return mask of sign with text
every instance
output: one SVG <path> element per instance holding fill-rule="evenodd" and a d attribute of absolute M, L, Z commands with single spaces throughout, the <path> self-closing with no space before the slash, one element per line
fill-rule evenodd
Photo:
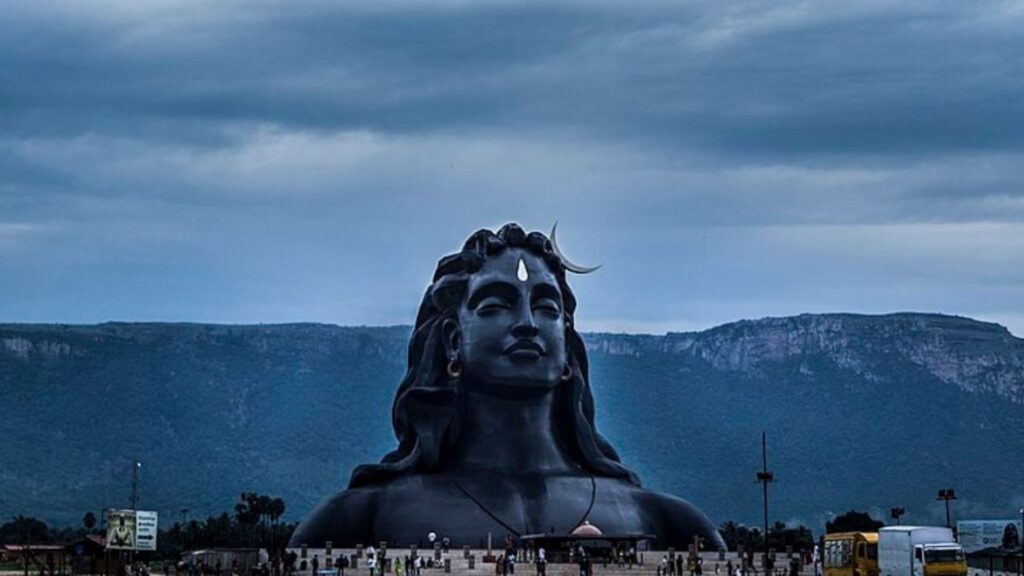
<path fill-rule="evenodd" d="M 157 547 L 158 519 L 157 512 L 151 511 L 136 511 L 136 526 L 135 549 L 142 551 L 155 551 Z"/>
<path fill-rule="evenodd" d="M 1022 525 L 1020 519 L 1007 519 L 1005 520 L 970 520 L 957 522 L 957 533 L 959 542 L 966 553 L 992 548 L 1017 551 L 1021 547 Z"/>

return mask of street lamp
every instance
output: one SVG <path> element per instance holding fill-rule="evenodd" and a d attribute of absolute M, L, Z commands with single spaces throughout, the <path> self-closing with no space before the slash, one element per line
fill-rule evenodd
<path fill-rule="evenodd" d="M 132 505 L 131 509 L 136 511 L 138 502 L 139 473 L 142 465 L 140 461 L 135 460 L 133 465 L 132 488 L 132 492 L 131 499 Z"/>
<path fill-rule="evenodd" d="M 905 509 L 902 507 L 894 507 L 890 509 L 891 517 L 895 519 L 897 525 L 901 525 L 900 519 L 905 513 Z"/>
<path fill-rule="evenodd" d="M 951 528 L 950 517 L 949 501 L 957 499 L 954 489 L 948 488 L 950 489 L 939 489 L 936 500 L 941 500 L 945 502 L 946 522 L 946 526 Z"/>

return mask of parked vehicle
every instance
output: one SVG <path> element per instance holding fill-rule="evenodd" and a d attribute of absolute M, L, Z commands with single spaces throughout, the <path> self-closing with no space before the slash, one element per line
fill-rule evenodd
<path fill-rule="evenodd" d="M 878 553 L 878 533 L 870 532 L 846 532 L 829 534 L 824 537 L 824 576 L 879 576 Z"/>
<path fill-rule="evenodd" d="M 878 536 L 878 560 L 879 576 L 967 576 L 967 567 L 964 552 L 960 545 L 956 543 L 951 529 L 943 527 L 891 526 L 880 529 Z"/>

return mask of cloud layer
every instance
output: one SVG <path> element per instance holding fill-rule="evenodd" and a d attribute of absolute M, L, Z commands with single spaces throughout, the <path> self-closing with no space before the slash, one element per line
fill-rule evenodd
<path fill-rule="evenodd" d="M 0 317 L 8 321 L 188 320 L 230 322 L 315 321 L 376 324 L 409 322 L 435 262 L 477 228 L 515 220 L 542 230 L 560 218 L 566 250 L 578 261 L 605 263 L 599 275 L 578 279 L 582 329 L 685 330 L 745 317 L 805 312 L 921 310 L 963 314 L 1001 322 L 1024 335 L 1024 65 L 1024 7 L 1012 2 L 859 3 L 843 7 L 824 2 L 469 3 L 425 1 L 342 6 L 327 2 L 89 3 L 13 2 L 0 17 Z"/>

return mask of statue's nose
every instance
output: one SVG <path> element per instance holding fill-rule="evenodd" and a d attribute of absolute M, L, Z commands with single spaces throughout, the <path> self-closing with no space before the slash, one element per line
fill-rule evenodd
<path fill-rule="evenodd" d="M 534 321 L 531 307 L 527 305 L 525 306 L 519 306 L 516 322 L 512 329 L 512 333 L 517 339 L 522 338 L 530 338 L 534 337 L 539 333 L 539 329 Z"/>

